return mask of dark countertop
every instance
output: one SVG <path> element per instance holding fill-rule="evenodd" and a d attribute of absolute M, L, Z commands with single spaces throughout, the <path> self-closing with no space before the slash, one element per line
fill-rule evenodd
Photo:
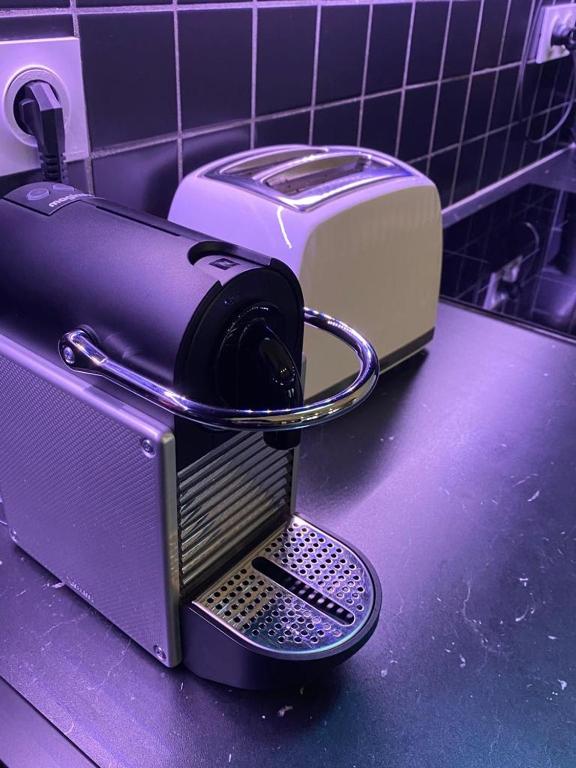
<path fill-rule="evenodd" d="M 429 350 L 385 375 L 372 399 L 352 416 L 307 434 L 303 444 L 298 513 L 353 542 L 372 559 L 383 585 L 383 612 L 376 634 L 359 653 L 330 676 L 301 690 L 262 694 L 237 691 L 199 680 L 182 668 L 167 671 L 121 633 L 10 543 L 5 526 L 0 526 L 0 675 L 98 765 L 109 767 L 268 766 L 455 768 L 573 768 L 576 761 L 576 436 L 576 345 L 453 306 L 441 305 L 436 339 Z"/>

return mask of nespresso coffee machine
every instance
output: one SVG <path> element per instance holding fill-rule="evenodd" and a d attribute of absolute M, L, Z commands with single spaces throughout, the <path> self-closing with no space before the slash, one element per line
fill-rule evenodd
<path fill-rule="evenodd" d="M 294 508 L 300 430 L 324 423 L 350 411 L 370 393 L 378 377 L 378 359 L 371 345 L 345 324 L 304 306 L 298 281 L 283 263 L 98 199 L 66 185 L 44 182 L 20 187 L 0 201 L 0 490 L 12 540 L 166 666 L 183 663 L 200 676 L 238 687 L 263 688 L 300 683 L 354 653 L 372 634 L 379 615 L 380 589 L 370 564 L 352 547 L 298 516 Z M 300 378 L 304 321 L 335 336 L 355 350 L 361 365 L 354 381 L 332 397 L 304 405 Z"/>

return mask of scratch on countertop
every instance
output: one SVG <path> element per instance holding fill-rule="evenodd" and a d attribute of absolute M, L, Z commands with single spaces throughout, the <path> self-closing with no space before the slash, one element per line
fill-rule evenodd
<path fill-rule="evenodd" d="M 518 481 L 514 483 L 513 487 L 516 487 L 521 485 L 525 483 L 531 479 L 531 478 L 538 477 L 538 473 L 532 473 Z"/>
<path fill-rule="evenodd" d="M 108 670 L 104 678 L 98 685 L 94 686 L 88 686 L 86 690 L 91 691 L 99 690 L 103 687 L 110 677 L 113 671 L 114 671 L 121 665 L 125 658 L 126 654 L 130 647 L 133 639 L 129 638 L 125 646 L 121 652 L 120 657 L 117 661 L 112 664 Z"/>
<path fill-rule="evenodd" d="M 539 498 L 540 494 L 540 490 L 537 490 L 528 500 L 528 502 L 532 502 Z"/>
<path fill-rule="evenodd" d="M 81 615 L 71 619 L 65 620 L 54 625 L 49 628 L 43 633 L 39 636 L 44 637 L 48 635 L 59 628 L 63 626 L 79 623 L 85 619 L 90 614 L 86 613 L 81 614 Z"/>

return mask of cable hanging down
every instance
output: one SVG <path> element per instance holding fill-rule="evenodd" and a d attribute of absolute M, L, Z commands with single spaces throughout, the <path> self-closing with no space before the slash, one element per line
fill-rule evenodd
<path fill-rule="evenodd" d="M 539 18 L 544 5 L 544 0 L 539 0 L 533 10 L 528 25 L 530 32 L 526 37 L 519 71 L 517 95 L 517 111 L 520 124 L 526 126 L 524 137 L 525 141 L 532 144 L 542 144 L 556 134 L 569 119 L 576 99 L 576 27 L 558 26 L 554 31 L 550 41 L 552 45 L 562 46 L 570 53 L 572 64 L 572 72 L 568 90 L 569 96 L 568 102 L 561 116 L 554 126 L 541 136 L 535 137 L 530 134 L 528 123 L 531 117 L 526 114 L 524 99 L 525 81 L 531 43 L 535 33 L 535 24 Z"/>
<path fill-rule="evenodd" d="M 21 128 L 36 139 L 37 143 L 44 180 L 51 182 L 67 182 L 67 170 L 64 156 L 65 142 L 65 131 L 63 111 L 60 101 L 52 87 L 44 81 L 37 80 L 26 83 L 18 94 L 16 104 L 16 118 Z"/>

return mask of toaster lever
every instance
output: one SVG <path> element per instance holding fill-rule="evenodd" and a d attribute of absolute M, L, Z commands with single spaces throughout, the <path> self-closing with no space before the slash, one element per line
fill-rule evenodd
<path fill-rule="evenodd" d="M 310 427 L 328 422 L 352 410 L 367 398 L 376 385 L 379 374 L 379 359 L 372 345 L 356 331 L 341 321 L 309 308 L 304 308 L 305 322 L 338 338 L 352 348 L 360 362 L 360 369 L 354 381 L 334 395 L 314 402 L 293 407 L 267 408 L 227 408 L 192 400 L 108 357 L 85 330 L 79 329 L 66 333 L 61 339 L 59 345 L 60 356 L 68 367 L 80 372 L 102 376 L 137 395 L 174 414 L 216 429 L 274 432 Z"/>

